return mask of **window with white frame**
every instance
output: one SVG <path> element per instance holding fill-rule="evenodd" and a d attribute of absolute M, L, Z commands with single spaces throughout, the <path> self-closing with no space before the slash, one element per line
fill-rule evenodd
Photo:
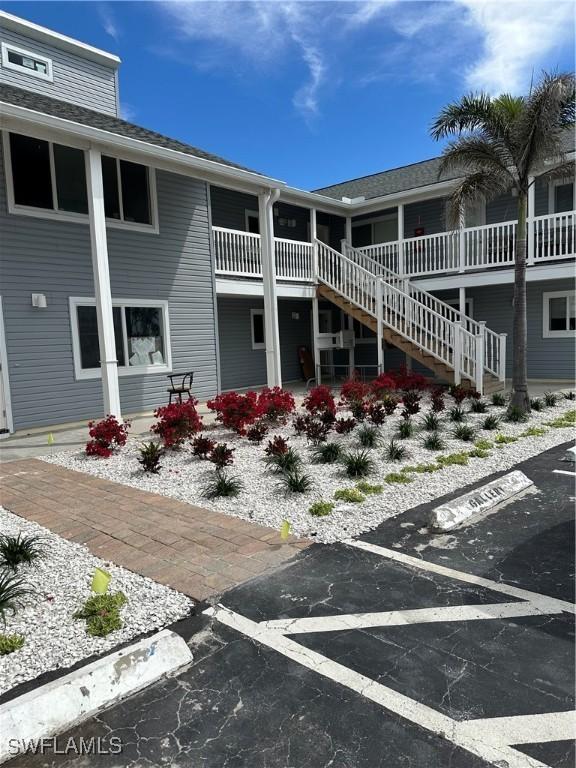
<path fill-rule="evenodd" d="M 2 66 L 6 68 L 49 81 L 53 80 L 51 59 L 39 55 L 35 53 L 7 43 L 2 43 Z"/>
<path fill-rule="evenodd" d="M 574 200 L 574 182 L 572 179 L 553 179 L 549 184 L 549 213 L 561 213 L 574 210 L 575 203 Z"/>
<path fill-rule="evenodd" d="M 113 300 L 113 322 L 119 375 L 165 372 L 171 369 L 171 357 L 168 320 L 168 303 L 163 301 L 123 300 Z M 70 298 L 70 305 L 74 359 L 76 379 L 100 377 L 100 355 L 96 308 L 94 299 Z"/>
<path fill-rule="evenodd" d="M 84 150 L 25 135 L 11 133 L 4 137 L 4 146 L 7 157 L 9 212 L 76 221 L 87 221 L 88 204 Z M 105 213 L 109 225 L 157 231 L 155 180 L 154 172 L 146 166 L 112 157 L 102 156 Z"/>
<path fill-rule="evenodd" d="M 264 313 L 264 309 L 250 309 L 251 327 L 251 331 L 252 349 L 256 350 L 265 348 L 265 334 Z"/>
<path fill-rule="evenodd" d="M 258 211 L 250 210 L 245 209 L 245 230 L 250 233 L 255 234 L 260 234 L 259 215 Z"/>
<path fill-rule="evenodd" d="M 576 291 L 570 291 L 548 292 L 543 293 L 543 336 L 546 338 L 569 337 L 573 337 L 576 330 Z"/>

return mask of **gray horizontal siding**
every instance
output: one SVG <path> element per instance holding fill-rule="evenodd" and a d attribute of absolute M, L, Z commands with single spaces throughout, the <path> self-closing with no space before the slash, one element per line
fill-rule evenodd
<path fill-rule="evenodd" d="M 101 383 L 99 379 L 76 381 L 74 375 L 69 307 L 69 296 L 90 297 L 94 295 L 88 226 L 6 214 L 5 186 L 3 172 L 0 181 L 0 268 L 10 383 L 16 429 L 85 419 L 102 414 Z M 168 300 L 173 371 L 195 370 L 194 392 L 202 398 L 213 395 L 217 388 L 213 285 L 209 235 L 206 184 L 159 171 L 157 175 L 160 235 L 108 229 L 108 242 L 111 279 L 113 298 Z M 151 410 L 166 403 L 166 374 L 120 376 L 121 405 L 125 414 Z M 31 308 L 31 292 L 45 293 L 48 305 L 45 310 Z"/>
<path fill-rule="evenodd" d="M 445 198 L 434 198 L 405 205 L 404 210 L 404 237 L 409 238 L 414 237 L 416 229 L 424 228 L 424 235 L 435 234 L 446 230 L 445 203 Z"/>
<path fill-rule="evenodd" d="M 220 346 L 221 383 L 224 390 L 261 386 L 266 385 L 266 363 L 264 349 L 252 350 L 250 309 L 263 309 L 263 301 L 259 299 L 242 299 L 218 297 L 218 319 Z M 297 300 L 279 299 L 278 304 L 282 377 L 284 381 L 293 381 L 302 379 L 298 356 L 298 348 L 302 346 L 311 347 L 311 325 L 310 320 L 311 302 L 307 300 Z M 298 313 L 299 319 L 293 319 L 292 313 Z"/>
<path fill-rule="evenodd" d="M 32 39 L 0 26 L 0 40 L 7 43 L 51 59 L 53 70 L 53 81 L 51 82 L 0 66 L 0 82 L 5 83 L 85 107 L 116 116 L 116 86 L 114 69 L 74 54 Z"/>
<path fill-rule="evenodd" d="M 488 225 L 517 219 L 518 203 L 518 197 L 513 197 L 511 193 L 507 193 L 496 198 L 486 203 L 486 223 Z"/>

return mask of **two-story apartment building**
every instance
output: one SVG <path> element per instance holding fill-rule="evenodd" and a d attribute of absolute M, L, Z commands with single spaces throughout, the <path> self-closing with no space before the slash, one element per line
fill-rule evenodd
<path fill-rule="evenodd" d="M 438 158 L 308 193 L 119 118 L 118 57 L 0 11 L 0 131 L 0 429 L 10 431 L 89 419 L 105 412 L 125 415 L 148 412 L 166 402 L 167 374 L 194 370 L 195 396 L 205 399 L 220 390 L 301 380 L 308 359 L 317 378 L 346 377 L 353 370 L 369 376 L 408 360 L 447 381 L 467 381 L 486 392 L 502 387 L 509 372 L 514 242 L 516 235 L 516 201 L 511 195 L 475 205 L 458 231 L 446 230 L 444 204 L 456 179 L 438 177 Z M 536 178 L 529 202 L 528 249 L 529 376 L 571 380 L 574 367 L 575 305 L 573 280 L 575 227 L 574 178 L 549 183 Z M 574 134 L 567 136 L 567 151 L 573 154 Z"/>

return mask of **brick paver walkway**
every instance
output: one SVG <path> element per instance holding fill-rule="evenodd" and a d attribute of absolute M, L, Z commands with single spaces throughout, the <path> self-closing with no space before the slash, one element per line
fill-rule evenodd
<path fill-rule="evenodd" d="M 311 542 L 292 538 L 284 542 L 276 531 L 232 517 L 157 495 L 30 458 L 0 465 L 0 504 L 12 512 L 42 525 L 69 540 L 85 544 L 93 554 L 175 588 L 199 600 L 222 591 L 285 561 Z"/>

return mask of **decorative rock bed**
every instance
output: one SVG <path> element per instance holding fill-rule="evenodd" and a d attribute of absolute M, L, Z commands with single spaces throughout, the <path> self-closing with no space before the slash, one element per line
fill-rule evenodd
<path fill-rule="evenodd" d="M 22 605 L 15 614 L 6 613 L 6 625 L 0 627 L 2 634 L 22 634 L 26 641 L 21 649 L 0 657 L 0 695 L 19 684 L 51 670 L 68 667 L 95 654 L 102 654 L 127 641 L 165 626 L 190 614 L 193 603 L 189 598 L 171 589 L 125 569 L 92 556 L 85 547 L 68 541 L 37 524 L 23 519 L 0 507 L 0 533 L 15 536 L 19 534 L 41 536 L 47 554 L 34 565 L 19 567 L 17 575 L 23 577 L 34 593 L 24 599 Z M 86 630 L 86 622 L 72 617 L 89 596 L 95 567 L 102 567 L 111 574 L 110 592 L 123 591 L 128 602 L 121 612 L 123 627 L 103 638 L 90 636 Z"/>
<path fill-rule="evenodd" d="M 449 421 L 448 412 L 453 403 L 450 397 L 446 398 L 447 409 L 439 414 L 442 438 L 446 444 L 442 451 L 432 451 L 423 447 L 422 440 L 427 433 L 422 428 L 423 417 L 429 410 L 429 399 L 424 396 L 420 413 L 411 419 L 418 428 L 410 439 L 398 440 L 408 451 L 408 457 L 400 462 L 388 461 L 384 455 L 384 446 L 393 437 L 396 441 L 401 407 L 379 428 L 382 444 L 368 452 L 375 463 L 375 472 L 365 479 L 370 483 L 383 484 L 383 493 L 369 496 L 361 503 L 335 502 L 335 508 L 327 516 L 315 517 L 308 512 L 310 505 L 320 500 L 333 502 L 336 489 L 355 488 L 356 482 L 346 476 L 342 464 L 313 464 L 311 460 L 312 447 L 304 436 L 296 436 L 290 418 L 286 425 L 271 428 L 263 443 L 256 445 L 219 426 L 206 427 L 204 433 L 234 449 L 234 464 L 227 470 L 244 482 L 245 487 L 239 496 L 209 500 L 203 496 L 203 490 L 214 473 L 213 464 L 195 458 L 188 446 L 178 451 L 168 451 L 162 460 L 162 469 L 158 475 L 144 473 L 137 462 L 139 443 L 133 440 L 109 459 L 95 459 L 78 452 L 55 453 L 44 460 L 69 468 L 249 520 L 279 530 L 286 519 L 295 535 L 327 543 L 343 540 L 375 527 L 384 520 L 405 510 L 443 495 L 499 471 L 505 470 L 526 459 L 570 439 L 574 427 L 544 427 L 546 434 L 519 438 L 517 442 L 493 446 L 485 458 L 469 458 L 466 466 L 448 466 L 432 473 L 407 473 L 408 483 L 385 483 L 384 478 L 390 473 L 400 473 L 405 466 L 435 463 L 439 457 L 473 449 L 474 445 L 454 438 L 451 434 L 457 425 Z M 313 480 L 313 488 L 307 493 L 287 493 L 281 486 L 278 476 L 266 469 L 264 449 L 268 439 L 281 434 L 304 459 L 304 470 Z M 497 434 L 514 437 L 519 436 L 529 427 L 540 427 L 574 409 L 574 401 L 560 399 L 557 405 L 538 413 L 533 412 L 526 423 L 502 422 L 497 431 L 483 431 L 479 427 L 488 414 L 503 418 L 507 408 L 489 405 L 485 414 L 466 413 L 466 422 L 477 430 L 476 438 L 493 441 Z M 340 443 L 345 450 L 361 450 L 356 429 L 348 435 L 329 434 L 328 440 Z M 338 416 L 350 415 L 343 409 Z M 467 401 L 463 407 L 469 412 Z"/>

